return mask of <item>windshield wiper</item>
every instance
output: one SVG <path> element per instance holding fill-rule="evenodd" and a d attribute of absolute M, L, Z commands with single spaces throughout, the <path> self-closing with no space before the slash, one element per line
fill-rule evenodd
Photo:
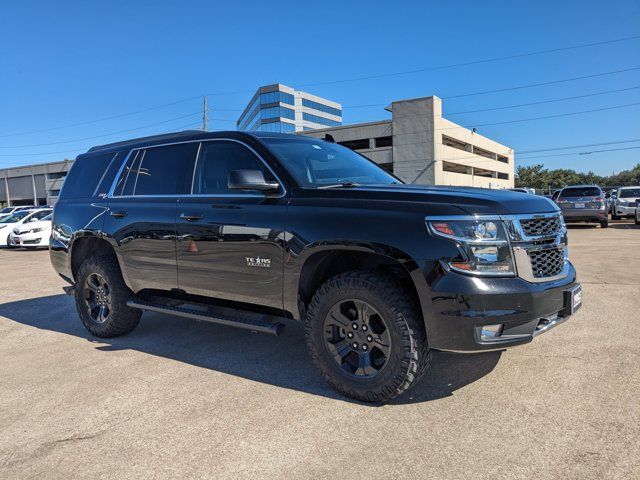
<path fill-rule="evenodd" d="M 361 186 L 361 184 L 354 182 L 343 182 L 341 183 L 333 184 L 329 185 L 325 185 L 317 187 L 319 189 L 323 189 L 342 188 L 350 188 L 357 187 Z"/>

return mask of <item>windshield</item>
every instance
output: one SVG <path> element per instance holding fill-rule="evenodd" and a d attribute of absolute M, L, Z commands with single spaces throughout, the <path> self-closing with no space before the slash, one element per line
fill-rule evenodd
<path fill-rule="evenodd" d="M 7 217 L 0 220 L 0 223 L 15 223 L 20 221 L 30 214 L 32 212 L 26 211 L 19 211 Z"/>
<path fill-rule="evenodd" d="M 301 186 L 315 188 L 332 185 L 347 184 L 384 184 L 401 183 L 399 180 L 371 161 L 347 148 L 339 145 L 321 140 L 315 140 L 294 137 L 290 139 L 284 138 L 265 138 L 261 139 L 281 161 L 283 165 Z"/>
<path fill-rule="evenodd" d="M 571 197 L 597 197 L 601 195 L 601 191 L 596 187 L 572 187 L 561 190 L 560 197 L 564 198 Z"/>
<path fill-rule="evenodd" d="M 627 189 L 621 189 L 619 195 L 620 198 L 625 198 L 634 197 L 640 198 L 640 188 L 631 188 Z"/>

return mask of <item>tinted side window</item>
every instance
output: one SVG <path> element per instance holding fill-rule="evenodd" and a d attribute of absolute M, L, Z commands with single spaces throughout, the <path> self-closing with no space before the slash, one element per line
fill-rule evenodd
<path fill-rule="evenodd" d="M 75 161 L 66 177 L 60 194 L 60 198 L 87 198 L 92 196 L 105 171 L 117 153 L 113 152 L 112 153 L 81 155 Z"/>
<path fill-rule="evenodd" d="M 191 163 L 195 157 L 198 145 L 197 143 L 187 143 L 146 149 L 141 160 L 134 189 L 134 195 L 169 195 L 188 192 L 182 192 L 183 179 Z"/>
<path fill-rule="evenodd" d="M 268 181 L 274 181 L 275 178 L 258 157 L 247 147 L 236 142 L 224 141 L 203 142 L 198 160 L 194 179 L 193 194 L 220 194 L 239 193 L 228 188 L 229 173 L 234 170 L 261 170 Z"/>

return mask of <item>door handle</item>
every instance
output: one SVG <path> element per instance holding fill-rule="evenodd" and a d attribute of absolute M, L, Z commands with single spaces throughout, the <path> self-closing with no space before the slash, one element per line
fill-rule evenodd
<path fill-rule="evenodd" d="M 190 222 L 194 222 L 199 220 L 203 218 L 203 214 L 189 214 L 181 213 L 179 218 L 186 220 Z"/>
<path fill-rule="evenodd" d="M 123 218 L 127 216 L 128 214 L 127 212 L 123 211 L 118 211 L 114 212 L 110 212 L 110 216 L 114 217 L 115 218 Z"/>

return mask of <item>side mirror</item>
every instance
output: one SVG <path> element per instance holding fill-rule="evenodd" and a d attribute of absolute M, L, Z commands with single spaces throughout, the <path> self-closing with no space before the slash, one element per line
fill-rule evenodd
<path fill-rule="evenodd" d="M 268 191 L 272 191 L 277 190 L 281 185 L 277 182 L 267 182 L 261 170 L 235 170 L 230 172 L 228 183 L 228 187 L 231 189 Z"/>

